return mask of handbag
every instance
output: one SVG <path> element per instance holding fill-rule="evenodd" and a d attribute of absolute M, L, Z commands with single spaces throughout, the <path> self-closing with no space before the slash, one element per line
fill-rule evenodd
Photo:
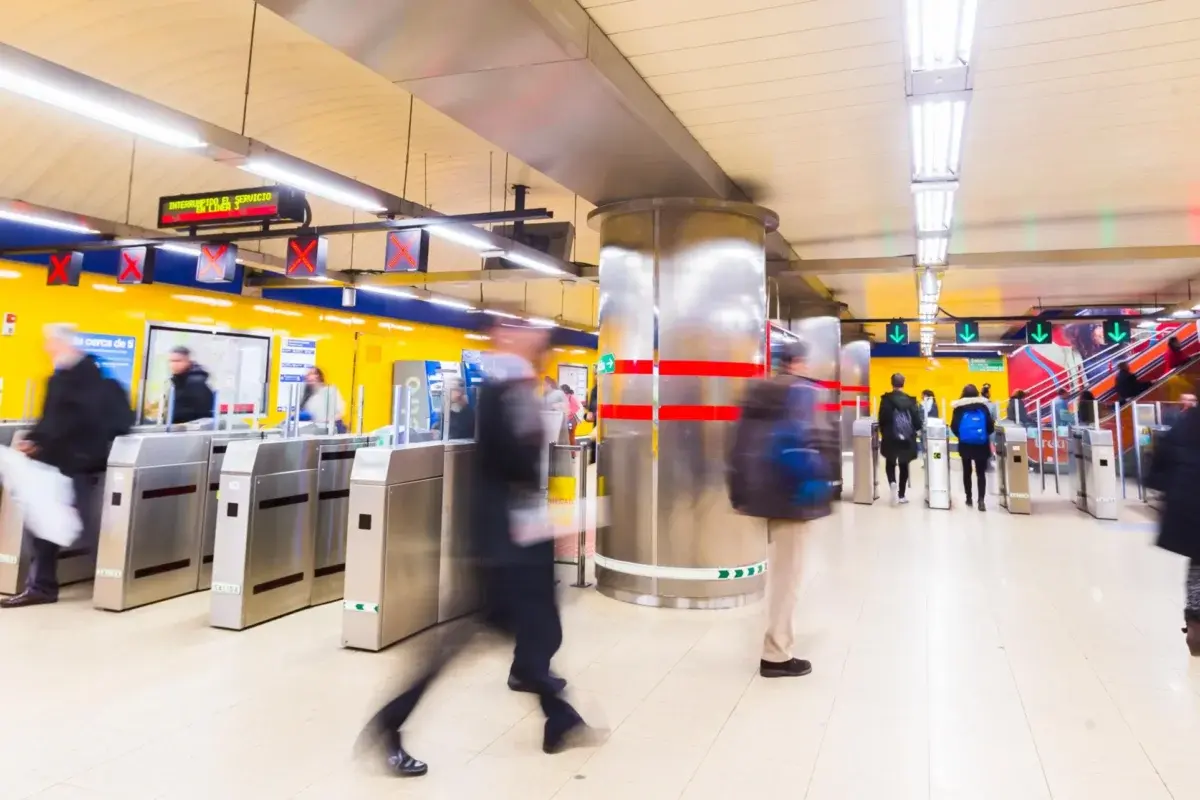
<path fill-rule="evenodd" d="M 77 541 L 82 530 L 82 523 L 74 505 L 74 491 L 72 481 L 55 468 L 30 458 L 19 451 L 0 446 L 0 474 L 6 490 L 11 493 L 23 515 L 25 526 L 34 537 L 68 548 Z"/>

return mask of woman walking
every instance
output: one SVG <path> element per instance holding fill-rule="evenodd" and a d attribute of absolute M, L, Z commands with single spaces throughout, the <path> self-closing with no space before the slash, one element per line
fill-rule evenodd
<path fill-rule="evenodd" d="M 344 421 L 345 405 L 341 394 L 335 386 L 327 384 L 322 370 L 315 366 L 310 369 L 305 378 L 305 385 L 301 403 L 301 417 L 327 426 L 331 424 L 336 433 L 346 433 L 347 429 Z"/>
<path fill-rule="evenodd" d="M 972 471 L 976 472 L 977 506 L 980 511 L 985 511 L 987 465 L 992 453 L 990 440 L 995 428 L 995 422 L 990 410 L 988 400 L 980 395 L 978 388 L 971 383 L 964 387 L 961 398 L 953 403 L 953 415 L 950 427 L 958 441 L 958 450 L 962 464 L 965 495 L 967 506 L 972 505 Z"/>

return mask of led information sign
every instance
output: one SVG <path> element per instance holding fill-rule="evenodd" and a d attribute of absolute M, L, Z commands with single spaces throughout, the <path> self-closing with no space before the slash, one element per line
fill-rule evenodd
<path fill-rule="evenodd" d="M 302 192 L 284 186 L 270 186 L 196 194 L 171 196 L 159 199 L 158 228 L 186 228 L 194 226 L 217 226 L 248 225 L 275 222 L 304 222 L 305 200 Z"/>
<path fill-rule="evenodd" d="M 138 246 L 120 249 L 118 256 L 118 264 L 117 283 L 122 284 L 132 284 L 136 285 L 153 283 L 157 250 L 146 246 Z"/>
<path fill-rule="evenodd" d="M 410 229 L 388 231 L 383 272 L 427 272 L 429 242 L 429 233 L 424 229 Z"/>
<path fill-rule="evenodd" d="M 47 274 L 47 286 L 78 286 L 82 272 L 84 255 L 78 251 L 59 251 L 49 255 L 49 266 Z"/>

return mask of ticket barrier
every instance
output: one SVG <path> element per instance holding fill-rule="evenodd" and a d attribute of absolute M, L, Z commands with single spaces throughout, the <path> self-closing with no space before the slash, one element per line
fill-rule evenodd
<path fill-rule="evenodd" d="M 1072 427 L 1069 431 L 1069 451 L 1074 467 L 1071 486 L 1077 508 L 1099 519 L 1117 520 L 1117 490 L 1115 468 L 1115 455 L 1112 432 L 1108 430 L 1085 427 Z"/>
<path fill-rule="evenodd" d="M 857 504 L 873 504 L 878 497 L 878 473 L 879 451 L 878 424 L 874 418 L 864 417 L 854 421 L 852 428 L 853 471 L 854 479 L 852 500 Z"/>
<path fill-rule="evenodd" d="M 943 510 L 949 509 L 951 501 L 950 486 L 950 465 L 948 427 L 941 418 L 930 418 L 925 421 L 923 429 L 924 449 L 924 464 L 926 499 L 926 504 L 930 509 Z"/>
<path fill-rule="evenodd" d="M 1000 505 L 1005 508 L 1012 514 L 1031 514 L 1031 507 L 1029 477 L 1029 467 L 1027 461 L 1027 432 L 1023 427 L 1012 421 L 1002 421 L 996 428 L 996 447 L 999 469 Z"/>
<path fill-rule="evenodd" d="M 396 448 L 367 448 L 358 452 L 352 474 L 347 555 L 346 594 L 343 613 L 343 646 L 376 652 L 430 627 L 471 612 L 476 606 L 469 556 L 469 519 L 476 444 L 468 439 L 404 445 Z"/>
<path fill-rule="evenodd" d="M 229 443 L 246 438 L 262 439 L 263 431 L 208 431 L 138 434 L 117 438 L 110 454 L 104 492 L 92 605 L 101 610 L 122 611 L 209 588 L 211 572 L 214 514 L 217 491 L 211 476 L 218 471 Z"/>
<path fill-rule="evenodd" d="M 369 443 L 368 437 L 347 434 L 284 439 L 234 441 L 229 444 L 220 478 L 213 565 L 210 625 L 238 631 L 339 596 L 344 575 L 345 509 L 350 486 L 338 484 L 350 475 L 343 466 L 351 461 L 345 454 Z"/>

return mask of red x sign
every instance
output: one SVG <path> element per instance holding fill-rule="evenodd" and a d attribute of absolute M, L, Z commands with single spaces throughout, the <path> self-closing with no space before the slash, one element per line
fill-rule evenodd
<path fill-rule="evenodd" d="M 83 253 L 76 251 L 60 251 L 49 255 L 49 269 L 47 275 L 47 286 L 63 285 L 68 286 L 78 286 L 83 262 Z"/>
<path fill-rule="evenodd" d="M 232 282 L 236 274 L 237 246 L 227 243 L 203 244 L 197 262 L 196 281 L 203 283 L 227 283 Z"/>
<path fill-rule="evenodd" d="M 428 233 L 422 229 L 408 229 L 410 230 L 393 231 L 388 233 L 384 272 L 423 272 L 427 270 L 428 250 Z"/>
<path fill-rule="evenodd" d="M 138 285 L 153 283 L 153 276 L 157 250 L 146 246 L 127 247 L 119 251 L 117 283 L 122 284 Z"/>
<path fill-rule="evenodd" d="M 327 252 L 328 248 L 327 240 L 321 237 L 302 236 L 289 239 L 286 256 L 286 271 L 287 275 L 315 276 L 324 275 L 326 271 Z"/>

